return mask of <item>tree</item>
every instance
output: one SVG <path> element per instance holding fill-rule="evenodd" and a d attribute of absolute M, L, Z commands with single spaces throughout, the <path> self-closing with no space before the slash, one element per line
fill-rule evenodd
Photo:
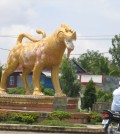
<path fill-rule="evenodd" d="M 113 39 L 112 40 L 112 45 L 113 47 L 109 49 L 109 53 L 112 55 L 112 59 L 113 63 L 114 64 L 120 67 L 120 33 L 119 35 L 115 35 Z"/>
<path fill-rule="evenodd" d="M 61 76 L 60 81 L 62 88 L 63 91 L 67 96 L 72 97 L 77 97 L 79 94 L 80 89 L 81 85 L 80 87 L 80 83 L 77 79 L 77 76 L 74 69 L 71 64 L 70 61 L 69 62 L 65 56 L 63 57 L 65 58 L 63 58 L 60 70 L 61 70 Z"/>
<path fill-rule="evenodd" d="M 96 91 L 97 101 L 98 102 L 112 102 L 112 98 L 113 98 L 112 94 L 113 90 L 114 89 L 110 88 L 109 91 L 104 91 L 103 89 L 99 89 Z"/>
<path fill-rule="evenodd" d="M 115 65 L 116 64 L 111 63 L 109 67 L 110 72 L 109 73 L 110 76 L 120 76 L 120 67 Z"/>
<path fill-rule="evenodd" d="M 88 109 L 88 111 L 90 107 L 92 109 L 93 102 L 94 104 L 96 101 L 96 89 L 94 85 L 92 78 L 88 83 L 85 89 L 84 96 L 82 100 L 82 108 L 84 109 Z"/>
<path fill-rule="evenodd" d="M 93 61 L 93 63 L 91 65 L 91 69 L 93 74 L 98 74 L 98 75 L 102 74 L 107 75 L 109 74 L 109 62 L 108 58 L 107 58 L 103 56 L 101 56 L 101 58 L 100 56 L 98 60 L 97 57 L 95 61 Z"/>
<path fill-rule="evenodd" d="M 109 73 L 109 62 L 108 58 L 104 57 L 101 53 L 98 52 L 100 51 L 93 51 L 87 50 L 87 53 L 82 54 L 78 59 L 78 61 L 83 67 L 86 71 L 91 73 L 94 74 L 103 74 L 108 75 Z"/>
<path fill-rule="evenodd" d="M 2 72 L 3 68 L 3 65 L 0 65 L 0 83 L 1 81 Z"/>

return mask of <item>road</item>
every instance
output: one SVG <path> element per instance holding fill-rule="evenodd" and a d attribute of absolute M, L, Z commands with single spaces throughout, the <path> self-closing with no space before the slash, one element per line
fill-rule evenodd
<path fill-rule="evenodd" d="M 0 134 L 69 134 L 67 133 L 51 133 L 37 132 L 31 132 L 25 131 L 27 132 L 23 131 L 0 131 Z M 70 134 L 72 134 L 71 132 Z M 75 133 L 74 132 L 74 134 L 75 134 Z"/>
<path fill-rule="evenodd" d="M 35 132 L 21 131 L 0 131 L 0 134 L 79 134 L 77 133 L 49 133 L 39 132 Z M 78 133 L 81 134 L 87 134 L 83 132 L 84 133 Z M 105 134 L 103 133 L 99 133 L 100 134 Z M 88 134 L 94 134 L 92 133 L 90 133 Z M 99 134 L 98 133 L 94 133 L 95 134 Z"/>

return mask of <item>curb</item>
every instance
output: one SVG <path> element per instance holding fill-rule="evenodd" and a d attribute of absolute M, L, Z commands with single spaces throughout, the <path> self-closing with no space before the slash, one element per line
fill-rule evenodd
<path fill-rule="evenodd" d="M 16 131 L 14 130 L 19 131 L 35 131 L 39 132 L 37 131 L 42 132 L 53 132 L 53 133 L 57 132 L 64 133 L 62 132 L 67 133 L 65 132 L 70 133 L 80 133 L 84 134 L 82 133 L 97 134 L 104 134 L 104 130 L 103 129 L 98 127 L 97 129 L 96 125 L 94 128 L 94 126 L 90 127 L 90 126 L 84 128 L 80 127 L 82 128 L 78 127 L 68 127 L 54 126 L 50 126 L 36 125 L 32 125 L 16 124 L 0 124 L 0 130 L 11 130 Z"/>

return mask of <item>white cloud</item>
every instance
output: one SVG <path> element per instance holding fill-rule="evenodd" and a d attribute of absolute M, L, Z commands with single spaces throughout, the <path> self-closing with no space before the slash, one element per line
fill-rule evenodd
<path fill-rule="evenodd" d="M 54 31 L 61 23 L 67 23 L 80 34 L 85 36 L 88 35 L 98 35 L 117 34 L 119 33 L 120 15 L 120 7 L 119 9 L 120 1 L 118 0 L 114 1 L 110 0 L 90 0 L 92 1 L 86 0 L 74 0 L 76 1 L 70 0 L 31 0 L 1 0 L 0 3 L 0 13 L 1 17 L 0 26 L 0 35 L 17 35 L 21 33 L 22 32 L 26 32 L 32 35 L 36 35 L 35 30 L 40 28 L 46 31 L 46 33 L 50 33 Z M 104 41 L 94 40 L 79 40 L 74 44 L 76 44 L 75 49 L 72 53 L 79 54 L 81 54 L 87 51 L 87 49 L 92 50 L 98 50 L 101 52 L 107 52 L 112 42 L 103 40 Z M 16 38 L 1 38 L 0 36 L 0 47 L 11 49 L 14 45 L 16 41 Z M 0 50 L 0 60 L 5 63 L 8 52 L 6 51 Z"/>
<path fill-rule="evenodd" d="M 25 32 L 23 33 L 28 33 L 35 36 L 38 34 L 35 32 L 35 29 L 28 26 L 22 25 L 12 25 L 9 27 L 3 27 L 0 31 L 0 35 L 2 36 L 6 35 L 4 36 L 9 36 L 7 37 L 0 37 L 0 48 L 7 49 L 11 50 L 15 45 L 16 43 L 17 38 L 13 38 L 16 37 L 19 35 L 19 34 Z M 9 53 L 10 52 L 6 50 L 2 50 L 0 49 L 0 62 L 2 63 L 6 63 L 7 58 Z"/>
<path fill-rule="evenodd" d="M 76 57 L 77 58 L 82 54 L 87 52 L 87 50 L 88 50 L 92 51 L 90 50 L 98 51 L 104 55 L 106 57 L 111 58 L 110 54 L 108 53 L 109 51 L 110 46 L 111 48 L 111 40 L 94 40 L 94 37 L 93 40 L 88 40 L 88 38 L 84 38 L 83 36 L 82 40 L 77 40 L 75 43 L 75 47 L 73 52 L 72 50 L 71 57 Z"/>
<path fill-rule="evenodd" d="M 119 9 L 120 1 L 118 0 L 114 1 L 110 0 L 102 0 L 98 2 L 102 3 L 100 4 L 102 9 L 101 12 L 103 15 L 104 16 L 112 20 L 119 21 L 120 21 L 120 7 Z"/>

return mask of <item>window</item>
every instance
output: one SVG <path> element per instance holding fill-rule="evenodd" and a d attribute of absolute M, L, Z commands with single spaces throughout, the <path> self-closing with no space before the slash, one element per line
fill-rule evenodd
<path fill-rule="evenodd" d="M 14 85 L 14 76 L 10 76 L 10 80 L 9 83 L 11 86 Z"/>

